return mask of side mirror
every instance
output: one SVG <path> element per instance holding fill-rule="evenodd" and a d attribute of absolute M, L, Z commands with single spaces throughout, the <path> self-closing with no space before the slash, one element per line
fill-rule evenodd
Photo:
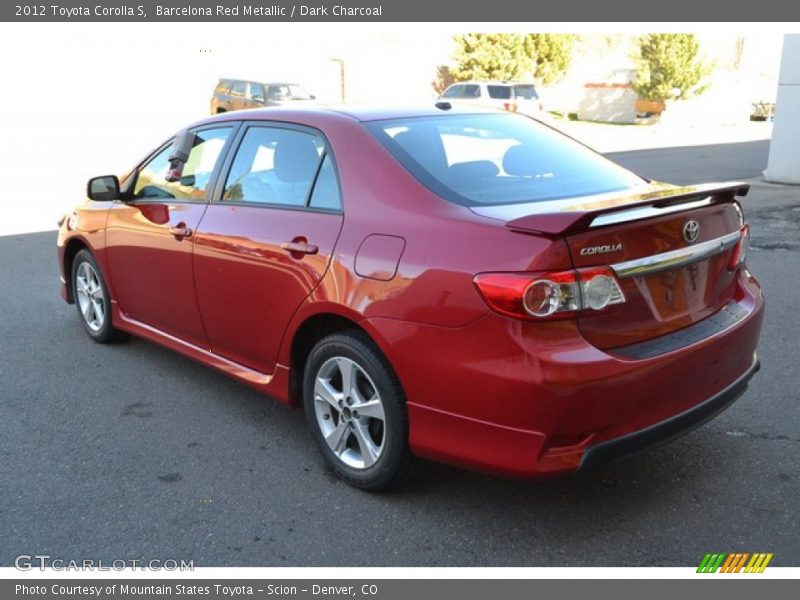
<path fill-rule="evenodd" d="M 117 175 L 108 175 L 93 178 L 89 180 L 87 187 L 87 194 L 90 199 L 96 201 L 112 201 L 120 198 L 120 184 Z"/>

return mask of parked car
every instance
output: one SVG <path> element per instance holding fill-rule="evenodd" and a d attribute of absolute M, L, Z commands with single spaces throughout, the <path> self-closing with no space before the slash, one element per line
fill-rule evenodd
<path fill-rule="evenodd" d="M 211 101 L 211 114 L 217 114 L 237 110 L 270 106 L 279 106 L 301 102 L 309 102 L 315 100 L 315 96 L 311 94 L 301 85 L 294 83 L 265 83 L 246 80 L 230 79 L 220 79 L 214 91 Z"/>
<path fill-rule="evenodd" d="M 751 103 L 750 121 L 770 121 L 774 120 L 776 103 L 762 100 L 760 101 Z"/>
<path fill-rule="evenodd" d="M 492 108 L 536 116 L 541 114 L 543 110 L 543 105 L 535 86 L 529 83 L 518 83 L 502 81 L 469 81 L 452 84 L 441 94 L 440 99 L 453 103 Z"/>
<path fill-rule="evenodd" d="M 547 126 L 521 115 L 438 104 L 418 109 L 275 109 L 218 115 L 195 124 L 159 145 L 124 177 L 102 176 L 88 181 L 88 198 L 61 222 L 57 244 L 63 299 L 74 304 L 88 337 L 105 344 L 128 332 L 176 350 L 290 405 L 304 408 L 313 437 L 333 470 L 356 487 L 379 489 L 396 483 L 406 475 L 416 456 L 510 476 L 541 477 L 567 473 L 631 453 L 696 427 L 737 399 L 758 367 L 756 352 L 764 306 L 760 285 L 747 268 L 748 228 L 736 197 L 747 193 L 747 183 L 678 186 L 645 180 Z"/>

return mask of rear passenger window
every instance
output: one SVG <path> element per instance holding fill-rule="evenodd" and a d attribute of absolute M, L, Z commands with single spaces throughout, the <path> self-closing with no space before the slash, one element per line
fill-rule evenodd
<path fill-rule="evenodd" d="M 497 99 L 511 99 L 512 95 L 512 89 L 510 86 L 492 85 L 487 86 L 488 93 L 490 98 Z"/>
<path fill-rule="evenodd" d="M 231 95 L 236 96 L 245 96 L 246 82 L 238 81 L 233 84 L 231 91 Z"/>
<path fill-rule="evenodd" d="M 337 177 L 330 157 L 326 154 L 316 179 L 309 206 L 313 208 L 334 209 L 340 209 L 342 208 Z"/>
<path fill-rule="evenodd" d="M 138 173 L 133 195 L 135 199 L 171 199 L 204 201 L 209 181 L 230 132 L 230 127 L 202 130 L 196 133 L 196 139 L 179 181 L 172 182 L 165 180 L 169 170 L 169 158 L 172 147 L 171 143 L 142 167 Z"/>
<path fill-rule="evenodd" d="M 294 130 L 264 127 L 251 127 L 246 133 L 237 152 L 227 178 L 222 201 L 247 202 L 276 205 L 305 206 L 311 186 L 317 173 L 324 150 L 324 144 L 318 136 Z"/>

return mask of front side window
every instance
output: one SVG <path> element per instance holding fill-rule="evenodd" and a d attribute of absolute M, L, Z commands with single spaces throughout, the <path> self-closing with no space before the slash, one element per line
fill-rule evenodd
<path fill-rule="evenodd" d="M 463 85 L 455 85 L 448 88 L 442 95 L 443 98 L 448 98 L 453 99 L 461 97 L 464 87 Z"/>
<path fill-rule="evenodd" d="M 318 136 L 295 130 L 267 127 L 251 127 L 246 132 L 238 149 L 227 178 L 222 200 L 226 201 L 295 206 L 305 206 L 313 182 L 317 175 L 325 149 L 324 143 Z"/>
<path fill-rule="evenodd" d="M 268 93 L 269 99 L 275 101 L 286 100 L 290 99 L 291 95 L 290 91 L 289 86 L 285 85 L 272 85 L 268 87 Z"/>
<path fill-rule="evenodd" d="M 367 123 L 367 127 L 408 170 L 430 189 L 445 199 L 467 206 L 512 204 L 591 195 L 629 189 L 645 185 L 645 181 L 632 173 L 557 131 L 521 115 L 504 114 L 490 115 L 456 115 L 387 120 Z"/>
<path fill-rule="evenodd" d="M 264 86 L 259 83 L 250 83 L 249 88 L 249 98 L 256 100 L 263 100 L 265 96 L 264 95 Z"/>
<path fill-rule="evenodd" d="M 480 90 L 480 86 L 476 84 L 470 84 L 464 86 L 463 97 L 466 98 L 479 98 L 481 95 Z"/>
<path fill-rule="evenodd" d="M 134 199 L 171 199 L 204 201 L 210 179 L 231 130 L 230 126 L 200 131 L 196 133 L 195 143 L 185 164 L 179 181 L 173 182 L 165 180 L 170 167 L 168 159 L 171 153 L 172 145 L 168 145 L 142 167 L 137 175 L 134 193 Z"/>
<path fill-rule="evenodd" d="M 288 86 L 291 99 L 296 100 L 308 100 L 312 99 L 311 94 L 304 88 L 298 85 L 292 84 Z"/>

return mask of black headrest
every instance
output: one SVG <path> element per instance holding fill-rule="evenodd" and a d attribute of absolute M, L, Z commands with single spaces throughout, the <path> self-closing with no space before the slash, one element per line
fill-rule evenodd
<path fill-rule="evenodd" d="M 499 169 L 496 164 L 488 160 L 481 160 L 477 161 L 472 161 L 457 163 L 450 166 L 448 172 L 453 179 L 477 179 L 489 177 L 494 177 L 498 175 Z"/>
<path fill-rule="evenodd" d="M 531 176 L 539 174 L 541 170 L 541 164 L 537 159 L 537 155 L 530 146 L 516 145 L 508 149 L 503 158 L 503 169 L 508 175 L 521 176 Z"/>

